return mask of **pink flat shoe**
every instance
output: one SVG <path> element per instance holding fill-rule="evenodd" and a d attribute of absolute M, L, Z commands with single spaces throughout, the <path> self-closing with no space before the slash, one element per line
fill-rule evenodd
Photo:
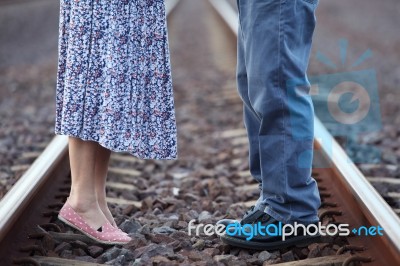
<path fill-rule="evenodd" d="M 84 234 L 90 238 L 98 242 L 103 244 L 118 245 L 123 245 L 128 243 L 131 239 L 127 234 L 118 228 L 113 227 L 109 222 L 105 223 L 101 228 L 101 231 L 96 230 L 89 226 L 77 212 L 72 208 L 68 202 L 66 202 L 60 211 L 58 217 L 59 220 L 72 227 Z"/>

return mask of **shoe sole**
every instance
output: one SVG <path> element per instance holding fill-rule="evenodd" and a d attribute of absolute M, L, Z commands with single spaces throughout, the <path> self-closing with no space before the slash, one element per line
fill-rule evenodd
<path fill-rule="evenodd" d="M 78 227 L 71 223 L 67 220 L 60 216 L 58 216 L 58 219 L 64 223 L 82 233 L 91 239 L 99 243 L 109 245 L 124 245 L 128 243 L 129 242 L 116 242 L 100 240 L 96 238 L 82 230 Z"/>
<path fill-rule="evenodd" d="M 257 242 L 238 239 L 227 235 L 223 235 L 220 237 L 223 243 L 238 247 L 247 249 L 262 250 L 275 250 L 289 247 L 293 246 L 300 247 L 305 247 L 312 243 L 319 242 L 320 238 L 320 235 L 312 236 L 298 236 L 288 239 L 284 241 L 266 242 Z"/>

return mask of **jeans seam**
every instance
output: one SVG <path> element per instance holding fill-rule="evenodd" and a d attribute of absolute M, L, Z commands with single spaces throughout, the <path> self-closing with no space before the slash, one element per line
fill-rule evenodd
<path fill-rule="evenodd" d="M 239 0 L 237 0 L 238 10 L 239 17 L 238 18 L 238 29 L 239 27 L 238 34 L 238 41 L 241 41 L 242 43 L 244 55 L 243 56 L 244 64 L 246 68 L 246 76 L 247 74 L 247 70 L 246 57 L 245 55 L 246 53 L 244 45 L 246 41 L 242 28 L 242 23 L 240 13 L 241 15 Z M 249 94 L 248 77 L 246 78 L 247 82 L 247 90 L 246 95 L 242 95 L 242 94 L 239 89 L 238 93 L 242 100 L 244 105 L 245 105 L 249 108 L 250 112 L 252 112 L 257 119 L 257 120 L 261 122 L 261 118 L 258 113 L 254 109 L 250 100 Z M 247 96 L 248 101 L 243 98 Z"/>
<path fill-rule="evenodd" d="M 284 180 L 284 187 L 285 195 L 288 195 L 288 189 L 287 184 L 288 178 L 286 169 L 285 164 L 287 151 L 286 153 L 286 137 L 285 130 L 286 126 L 285 115 L 285 109 L 284 100 L 285 94 L 282 90 L 286 89 L 283 87 L 284 82 L 282 81 L 283 75 L 282 71 L 283 65 L 282 67 L 283 62 L 281 53 L 282 47 L 281 47 L 284 37 L 284 24 L 282 12 L 283 6 L 286 1 L 285 0 L 281 0 L 279 9 L 279 27 L 278 32 L 279 30 L 278 47 L 278 88 L 281 92 L 282 99 L 281 100 L 282 123 L 283 153 L 282 171 Z M 288 219 L 292 218 L 292 210 L 290 202 L 289 204 L 289 215 Z"/>
<path fill-rule="evenodd" d="M 241 37 L 244 42 L 244 37 L 242 28 L 241 17 L 240 5 L 239 0 L 237 0 L 238 16 L 238 26 L 240 30 L 239 33 L 240 35 L 242 35 L 237 37 Z"/>

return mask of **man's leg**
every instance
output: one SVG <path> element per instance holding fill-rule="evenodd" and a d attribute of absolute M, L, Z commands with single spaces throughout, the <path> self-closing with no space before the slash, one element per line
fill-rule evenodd
<path fill-rule="evenodd" d="M 262 194 L 262 179 L 260 159 L 260 153 L 259 132 L 261 125 L 260 121 L 261 121 L 256 112 L 253 108 L 249 98 L 248 91 L 249 93 L 248 85 L 247 72 L 245 56 L 244 44 L 244 40 L 242 32 L 241 25 L 239 25 L 237 48 L 237 68 L 236 72 L 238 92 L 243 102 L 243 114 L 244 124 L 246 129 L 249 142 L 249 170 L 254 179 L 259 183 L 260 193 Z M 256 204 L 256 209 L 262 208 L 262 197 L 260 196 Z"/>
<path fill-rule="evenodd" d="M 238 0 L 240 15 L 242 46 L 238 49 L 244 53 L 245 71 L 247 82 L 241 81 L 240 68 L 238 64 L 238 82 L 239 92 L 245 104 L 245 123 L 249 132 L 250 150 L 250 167 L 256 179 L 262 179 L 262 194 L 259 200 L 263 206 L 264 211 L 279 221 L 286 223 L 298 222 L 309 223 L 318 221 L 317 210 L 320 204 L 320 200 L 316 182 L 311 176 L 312 147 L 313 135 L 313 112 L 311 100 L 307 97 L 289 98 L 287 83 L 293 80 L 306 80 L 306 73 L 315 21 L 314 12 L 317 4 L 309 0 L 298 0 L 294 1 L 280 0 L 256 0 L 248 1 Z M 257 172 L 257 155 L 260 160 L 260 173 Z M 255 133 L 258 135 L 259 149 L 254 147 L 257 142 Z M 239 56 L 239 64 L 243 64 Z"/>
<path fill-rule="evenodd" d="M 249 99 L 248 90 L 248 84 L 246 64 L 245 59 L 244 42 L 242 37 L 241 28 L 239 24 L 238 44 L 237 59 L 237 72 L 236 70 L 238 92 L 243 102 L 243 112 L 244 122 L 248 137 L 249 141 L 249 169 L 251 174 L 259 183 L 261 188 L 262 179 L 261 172 L 260 160 L 259 143 L 258 134 L 260 127 L 260 120 L 257 116 L 255 111 L 252 106 Z"/>
<path fill-rule="evenodd" d="M 260 152 L 259 148 L 260 146 L 258 133 L 261 125 L 260 120 L 250 101 L 248 93 L 248 82 L 245 56 L 244 43 L 244 39 L 241 31 L 241 25 L 239 25 L 237 47 L 237 69 L 236 71 L 238 92 L 243 102 L 243 112 L 244 122 L 248 137 L 249 143 L 249 169 L 251 174 L 259 184 L 260 192 L 262 194 L 262 180 L 260 160 Z M 255 207 L 247 211 L 243 218 L 246 217 L 256 210 L 265 208 L 262 203 L 262 196 L 260 196 Z M 227 225 L 236 222 L 236 220 L 228 219 L 222 219 L 217 223 Z M 238 5 L 239 7 L 239 0 Z"/>

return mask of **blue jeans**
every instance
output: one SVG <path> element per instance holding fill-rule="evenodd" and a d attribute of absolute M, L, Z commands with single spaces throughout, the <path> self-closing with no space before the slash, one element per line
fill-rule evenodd
<path fill-rule="evenodd" d="M 311 176 L 311 170 L 313 151 L 313 107 L 310 97 L 308 97 L 309 85 L 306 74 L 315 24 L 315 11 L 318 0 L 237 0 L 239 11 L 238 62 L 237 71 L 238 92 L 244 104 L 244 119 L 249 141 L 249 161 L 251 174 L 259 182 L 261 190 L 256 206 L 283 223 L 301 222 L 306 224 L 318 221 L 317 210 L 320 205 L 320 198 L 316 181 Z M 295 97 L 288 84 L 292 84 L 299 80 L 304 96 Z"/>

